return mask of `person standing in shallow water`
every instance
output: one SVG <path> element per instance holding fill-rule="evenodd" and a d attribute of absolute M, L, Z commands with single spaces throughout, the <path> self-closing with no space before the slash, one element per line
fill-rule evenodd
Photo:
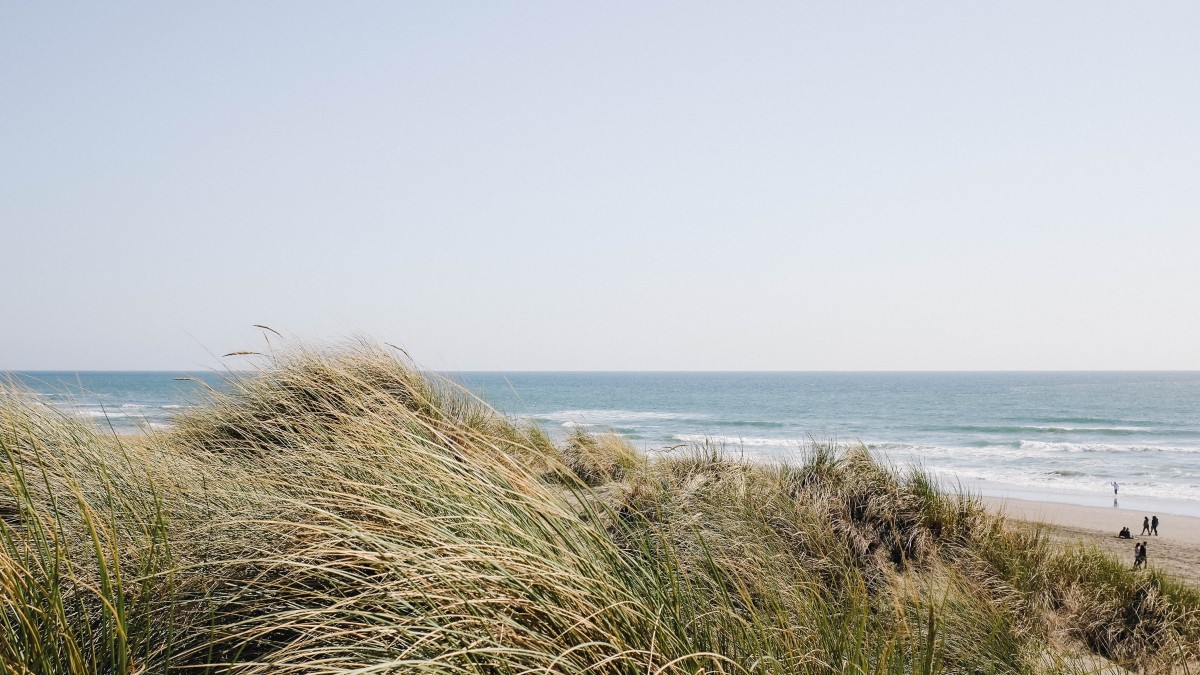
<path fill-rule="evenodd" d="M 1151 533 L 1151 524 L 1150 519 L 1148 516 L 1144 518 L 1142 532 L 1139 534 L 1143 535 L 1147 535 Z"/>
<path fill-rule="evenodd" d="M 1151 520 L 1151 524 L 1150 531 L 1154 536 L 1158 536 L 1157 528 L 1159 520 L 1156 514 Z"/>
<path fill-rule="evenodd" d="M 1114 481 L 1110 484 L 1113 488 L 1114 496 L 1117 496 L 1119 488 L 1119 484 L 1115 481 Z"/>

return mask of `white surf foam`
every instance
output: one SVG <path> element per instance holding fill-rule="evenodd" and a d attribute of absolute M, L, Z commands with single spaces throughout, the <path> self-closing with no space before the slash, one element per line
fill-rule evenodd
<path fill-rule="evenodd" d="M 73 414 L 80 417 L 97 418 L 116 418 L 127 417 L 130 415 L 111 409 L 109 410 L 78 410 L 72 411 Z"/>
<path fill-rule="evenodd" d="M 1192 447 L 1135 445 L 1075 443 L 1061 442 L 1063 443 L 1022 440 L 1019 447 L 1023 450 L 1048 453 L 1182 453 L 1189 454 L 1200 453 L 1200 448 Z"/>
<path fill-rule="evenodd" d="M 686 443 L 702 443 L 709 442 L 721 445 L 735 446 L 795 448 L 808 442 L 803 439 L 741 437 L 699 434 L 675 434 L 671 438 Z"/>
<path fill-rule="evenodd" d="M 569 421 L 576 422 L 584 420 L 591 422 L 603 422 L 649 420 L 694 420 L 707 419 L 710 415 L 699 413 L 684 413 L 645 411 L 636 411 L 613 409 L 591 409 L 589 410 L 564 410 L 533 415 L 537 418 L 552 421 Z"/>

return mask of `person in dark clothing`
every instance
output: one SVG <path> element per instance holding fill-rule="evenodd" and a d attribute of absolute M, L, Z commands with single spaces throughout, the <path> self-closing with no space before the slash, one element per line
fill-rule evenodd
<path fill-rule="evenodd" d="M 1140 534 L 1142 535 L 1146 535 L 1150 534 L 1151 528 L 1150 518 L 1148 517 L 1144 517 L 1143 526 L 1142 530 Z"/>
<path fill-rule="evenodd" d="M 1120 531 L 1118 535 L 1119 538 L 1127 539 L 1131 539 L 1132 537 L 1131 533 L 1128 527 L 1123 527 Z"/>
<path fill-rule="evenodd" d="M 1144 567 L 1147 561 L 1146 544 L 1142 542 L 1137 543 L 1139 544 L 1135 544 L 1135 555 L 1134 568 Z"/>
<path fill-rule="evenodd" d="M 1151 533 L 1156 536 L 1158 535 L 1157 529 L 1159 520 L 1156 514 L 1151 521 Z"/>

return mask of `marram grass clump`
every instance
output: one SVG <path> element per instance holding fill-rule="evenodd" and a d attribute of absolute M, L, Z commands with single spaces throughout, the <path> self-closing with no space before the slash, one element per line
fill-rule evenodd
<path fill-rule="evenodd" d="M 669 456 L 647 458 L 616 436 L 575 433 L 557 446 L 538 427 L 504 418 L 451 382 L 429 375 L 384 348 L 361 344 L 330 351 L 298 349 L 267 360 L 253 375 L 240 375 L 170 430 L 119 437 L 45 407 L 10 387 L 0 395 L 0 667 L 13 673 L 384 673 L 1081 673 L 1116 665 L 1151 671 L 1185 669 L 1200 653 L 1200 593 L 1158 573 L 1133 572 L 1091 549 L 1054 549 L 1038 534 L 1012 528 L 967 495 L 942 493 L 923 472 L 895 472 L 860 449 L 814 444 L 792 464 L 751 465 L 710 444 Z"/>

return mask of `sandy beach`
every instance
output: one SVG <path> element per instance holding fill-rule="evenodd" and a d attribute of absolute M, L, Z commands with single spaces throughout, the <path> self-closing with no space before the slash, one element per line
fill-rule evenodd
<path fill-rule="evenodd" d="M 1141 536 L 1143 517 L 1156 515 L 1130 509 L 1096 507 L 1006 498 L 984 497 L 983 501 L 991 509 L 1003 512 L 1012 519 L 1048 525 L 1048 533 L 1059 541 L 1077 541 L 1094 544 L 1120 559 L 1127 559 L 1132 566 L 1134 544 L 1139 541 L 1146 541 L 1150 567 L 1162 569 L 1200 586 L 1200 518 L 1158 513 L 1160 520 L 1157 536 Z M 1128 527 L 1134 535 L 1134 540 L 1121 539 L 1116 536 L 1121 527 Z"/>

